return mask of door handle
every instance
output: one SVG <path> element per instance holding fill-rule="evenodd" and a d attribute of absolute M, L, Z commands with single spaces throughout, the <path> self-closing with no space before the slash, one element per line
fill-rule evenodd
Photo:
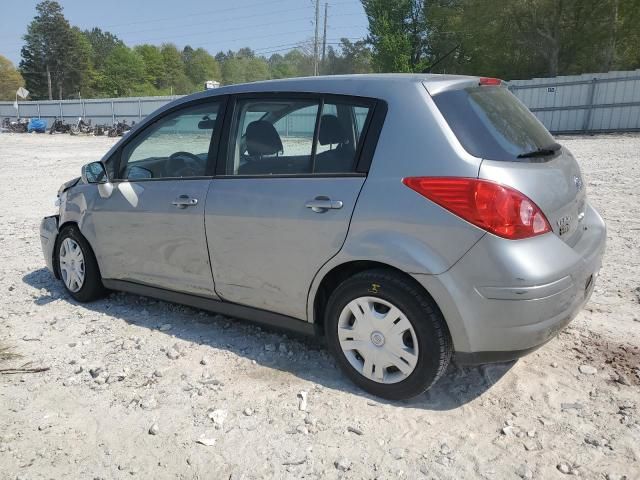
<path fill-rule="evenodd" d="M 304 204 L 306 208 L 310 208 L 313 212 L 320 213 L 325 212 L 330 209 L 341 209 L 343 206 L 343 202 L 338 200 L 332 200 L 328 197 L 324 196 L 319 196 L 314 199 L 308 201 Z"/>
<path fill-rule="evenodd" d="M 190 206 L 194 206 L 197 205 L 198 201 L 196 198 L 191 198 L 187 195 L 180 195 L 177 199 L 172 202 L 172 205 L 178 207 L 176 208 L 184 209 Z"/>

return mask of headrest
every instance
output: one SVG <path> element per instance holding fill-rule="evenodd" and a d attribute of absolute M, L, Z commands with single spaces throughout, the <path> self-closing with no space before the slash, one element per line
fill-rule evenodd
<path fill-rule="evenodd" d="M 347 133 L 335 115 L 328 114 L 321 116 L 319 138 L 320 145 L 348 143 Z"/>
<path fill-rule="evenodd" d="M 259 120 L 250 123 L 247 127 L 246 132 L 246 139 L 247 151 L 250 156 L 271 155 L 275 154 L 283 150 L 283 145 L 281 139 L 274 126 L 267 121 Z"/>

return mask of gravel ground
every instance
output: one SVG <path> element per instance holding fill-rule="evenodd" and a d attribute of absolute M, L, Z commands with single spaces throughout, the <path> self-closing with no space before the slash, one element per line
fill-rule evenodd
<path fill-rule="evenodd" d="M 0 479 L 91 478 L 323 478 L 551 479 L 573 474 L 586 479 L 640 479 L 640 136 L 628 135 L 559 138 L 574 152 L 582 167 L 591 201 L 608 222 L 608 250 L 592 300 L 567 329 L 543 348 L 516 363 L 470 368 L 453 367 L 429 393 L 409 402 L 384 402 L 355 389 L 338 370 L 325 349 L 312 339 L 295 338 L 232 319 L 131 295 L 117 294 L 88 306 L 73 302 L 43 265 L 38 229 L 41 217 L 54 212 L 53 201 L 60 183 L 78 175 L 82 164 L 99 158 L 115 140 L 105 138 L 1 134 L 0 139 L 0 345 L 0 368 L 49 368 L 40 373 L 0 374 Z M 2 343 L 21 357 L 3 359 Z"/>

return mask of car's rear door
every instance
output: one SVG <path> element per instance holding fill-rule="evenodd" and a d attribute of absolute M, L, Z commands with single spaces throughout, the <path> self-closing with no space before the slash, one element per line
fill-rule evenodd
<path fill-rule="evenodd" d="M 213 170 L 211 158 L 217 150 L 222 122 L 225 99 L 215 97 L 185 105 L 167 113 L 129 139 L 117 153 L 118 157 L 113 175 L 113 191 L 97 199 L 92 209 L 92 223 L 97 233 L 96 252 L 100 261 L 103 278 L 129 281 L 172 290 L 216 297 L 208 257 L 204 225 L 204 208 Z"/>
<path fill-rule="evenodd" d="M 228 113 L 225 129 L 228 133 L 228 143 L 224 143 L 208 196 L 205 213 L 206 232 L 217 294 L 225 300 L 276 312 L 298 318 L 306 319 L 306 301 L 310 284 L 320 267 L 339 251 L 346 237 L 352 213 L 366 176 L 366 170 L 357 166 L 366 155 L 363 150 L 367 128 L 372 118 L 375 102 L 351 97 L 324 97 L 317 95 L 271 95 L 236 97 L 233 112 Z"/>

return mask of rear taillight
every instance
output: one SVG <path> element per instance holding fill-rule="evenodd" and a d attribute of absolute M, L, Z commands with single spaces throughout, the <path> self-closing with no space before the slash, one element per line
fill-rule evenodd
<path fill-rule="evenodd" d="M 489 181 L 471 178 L 433 177 L 409 177 L 402 180 L 405 185 L 437 204 L 473 224 L 489 232 L 501 237 L 514 240 L 526 238 L 550 232 L 551 228 L 544 214 L 536 204 L 523 194 L 512 188 Z"/>
<path fill-rule="evenodd" d="M 481 77 L 479 81 L 479 85 L 482 86 L 499 86 L 502 84 L 502 80 L 498 78 L 485 77 Z"/>

